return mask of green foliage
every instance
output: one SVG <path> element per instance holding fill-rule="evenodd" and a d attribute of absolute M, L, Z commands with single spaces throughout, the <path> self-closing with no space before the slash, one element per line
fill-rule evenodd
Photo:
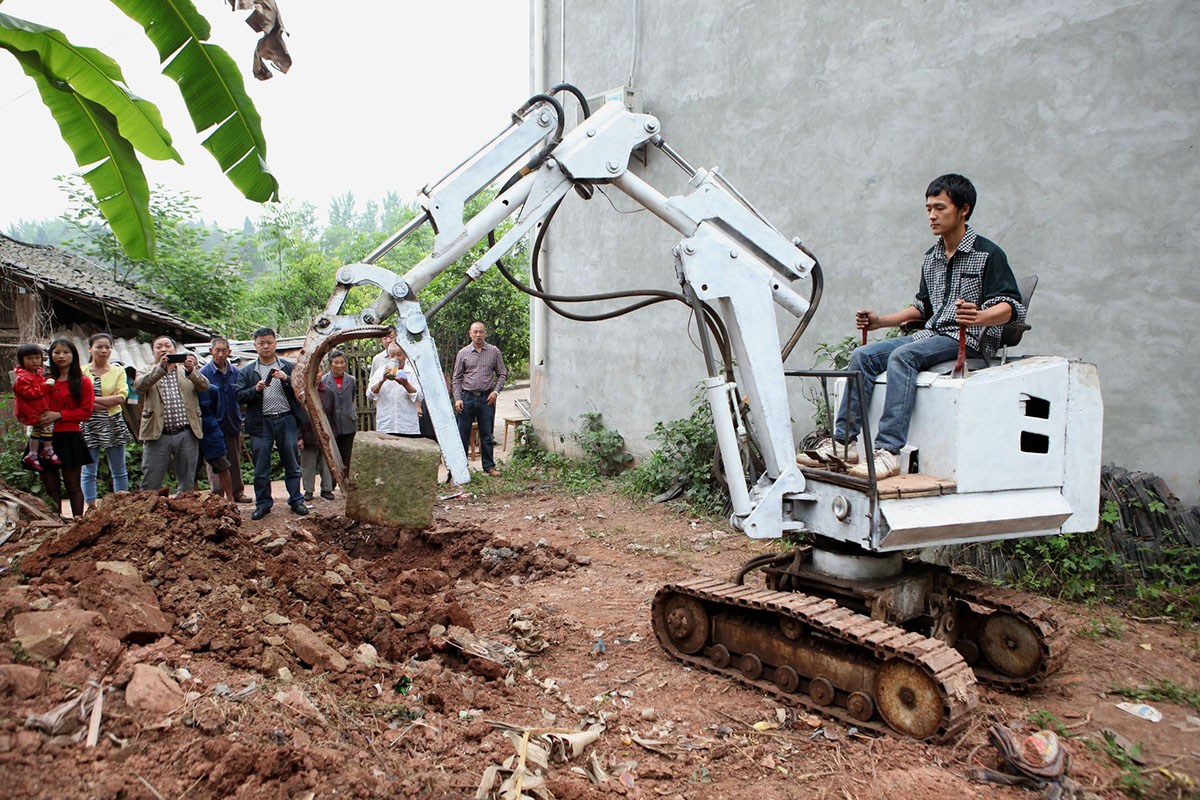
<path fill-rule="evenodd" d="M 704 516 L 719 516 L 725 513 L 729 502 L 726 488 L 717 480 L 714 470 L 714 458 L 716 450 L 716 435 L 710 406 L 701 391 L 692 400 L 693 413 L 689 417 L 667 423 L 656 422 L 652 439 L 660 445 L 635 468 L 622 476 L 622 482 L 627 491 L 634 496 L 653 497 L 679 486 L 682 491 L 681 498 L 694 513 Z"/>
<path fill-rule="evenodd" d="M 599 415 L 588 415 L 597 419 L 584 421 L 580 431 L 572 437 L 584 448 L 583 440 L 596 443 L 596 452 L 581 459 L 572 459 L 560 452 L 546 448 L 530 424 L 525 423 L 518 427 L 518 440 L 512 452 L 512 456 L 497 486 L 498 490 L 513 490 L 517 485 L 531 481 L 555 483 L 564 492 L 574 495 L 594 491 L 610 479 L 601 469 L 604 459 L 601 454 L 606 453 L 614 457 L 616 463 L 620 463 L 621 452 L 612 450 L 613 440 L 608 433 L 620 438 L 619 434 L 606 430 L 599 423 Z M 593 422 L 599 428 L 587 429 Z"/>
<path fill-rule="evenodd" d="M 1103 525 L 1100 530 L 993 543 L 995 547 L 1020 559 L 1026 568 L 1013 581 L 1020 588 L 1084 602 L 1128 599 L 1134 612 L 1169 616 L 1187 624 L 1200 618 L 1200 548 L 1180 543 L 1176 531 L 1163 531 L 1161 558 L 1138 560 L 1113 549 L 1108 533 Z M 1129 575 L 1140 576 L 1133 581 Z"/>
<path fill-rule="evenodd" d="M 1194 687 L 1190 688 L 1182 686 L 1168 679 L 1153 680 L 1148 683 L 1134 687 L 1122 687 L 1114 686 L 1109 688 L 1109 692 L 1126 698 L 1141 701 L 1156 701 L 1167 702 L 1189 706 L 1195 711 L 1200 712 L 1200 688 Z"/>
<path fill-rule="evenodd" d="M 127 256 L 92 195 L 76 178 L 63 180 L 61 185 L 69 200 L 69 209 L 64 218 L 74 227 L 76 238 L 68 246 L 112 267 L 115 279 L 135 285 L 139 291 L 159 298 L 174 312 L 191 321 L 212 327 L 225 328 L 233 318 L 244 291 L 244 280 L 239 262 L 242 243 L 240 234 L 220 234 L 214 238 L 211 231 L 194 221 L 199 217 L 198 199 L 186 192 L 174 192 L 158 185 L 151 201 L 149 211 L 158 245 L 153 259 L 134 259 Z"/>
<path fill-rule="evenodd" d="M 1104 638 L 1121 639 L 1126 629 L 1126 625 L 1118 616 L 1107 614 L 1100 618 L 1089 619 L 1087 628 L 1079 630 L 1080 636 L 1094 641 Z"/>
<path fill-rule="evenodd" d="M 44 498 L 45 493 L 40 480 L 35 473 L 21 466 L 23 451 L 28 440 L 23 426 L 13 416 L 13 398 L 10 393 L 0 397 L 0 479 L 8 486 Z"/>
<path fill-rule="evenodd" d="M 155 106 L 127 89 L 119 64 L 98 50 L 73 44 L 62 32 L 0 13 L 0 48 L 11 53 L 34 83 L 80 167 L 88 168 L 83 176 L 94 193 L 96 205 L 129 258 L 142 261 L 153 259 L 156 235 L 150 208 L 150 193 L 137 153 L 153 159 L 171 159 L 182 162 Z M 206 42 L 211 28 L 190 0 L 112 0 L 113 4 L 142 26 L 164 65 L 164 74 L 176 81 L 197 132 L 211 131 L 203 143 L 232 183 L 248 198 L 262 202 L 277 197 L 278 183 L 265 164 L 266 148 L 260 120 L 233 60 L 222 48 Z"/>
<path fill-rule="evenodd" d="M 1139 743 L 1132 745 L 1131 752 L 1127 752 L 1117 740 L 1113 732 L 1105 730 L 1100 732 L 1103 738 L 1102 747 L 1104 751 L 1121 770 L 1121 774 L 1118 783 L 1126 793 L 1135 798 L 1143 798 L 1151 787 L 1152 783 L 1137 762 L 1142 759 L 1142 747 Z"/>
<path fill-rule="evenodd" d="M 1067 727 L 1064 721 L 1054 714 L 1044 709 L 1039 709 L 1032 712 L 1027 716 L 1026 720 L 1040 730 L 1049 730 L 1053 732 L 1061 738 L 1069 738 L 1073 735 Z"/>
<path fill-rule="evenodd" d="M 601 413 L 587 412 L 580 415 L 582 421 L 580 430 L 572 435 L 573 440 L 579 445 L 584 454 L 583 461 L 587 466 L 603 476 L 613 476 L 618 474 L 632 463 L 634 457 L 625 451 L 625 441 L 619 433 L 604 426 L 601 420 Z"/>

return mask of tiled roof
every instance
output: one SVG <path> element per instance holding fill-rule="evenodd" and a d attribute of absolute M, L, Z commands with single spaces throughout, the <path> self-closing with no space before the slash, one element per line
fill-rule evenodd
<path fill-rule="evenodd" d="M 96 305 L 98 317 L 103 318 L 106 311 L 146 324 L 140 325 L 148 332 L 169 332 L 205 340 L 215 332 L 173 313 L 158 301 L 115 279 L 111 270 L 94 262 L 52 246 L 28 244 L 0 234 L 0 273 L 4 278 L 33 286 L 50 295 L 58 295 L 77 304 Z"/>

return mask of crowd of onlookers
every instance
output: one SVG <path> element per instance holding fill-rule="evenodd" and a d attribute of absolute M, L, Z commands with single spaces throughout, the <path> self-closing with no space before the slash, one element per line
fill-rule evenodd
<path fill-rule="evenodd" d="M 253 519 L 260 519 L 272 511 L 271 474 L 273 452 L 278 454 L 289 506 L 294 514 L 307 515 L 320 474 L 320 497 L 332 500 L 335 481 L 319 443 L 316 424 L 297 399 L 291 380 L 294 363 L 277 355 L 276 332 L 264 326 L 252 334 L 256 358 L 239 367 L 232 362 L 230 342 L 221 336 L 211 339 L 207 363 L 165 334 L 151 340 L 152 362 L 139 369 L 112 361 L 114 338 L 105 332 L 89 337 L 86 365 L 72 340 L 56 337 L 45 350 L 38 344 L 19 345 L 13 384 L 16 418 L 30 429 L 21 465 L 38 473 L 54 510 L 60 510 L 64 493 L 76 518 L 97 505 L 100 458 L 107 462 L 114 492 L 129 491 L 126 446 L 135 439 L 142 444 L 142 490 L 160 490 L 170 474 L 180 492 L 193 490 L 204 469 L 212 492 L 238 503 L 254 503 Z M 478 423 L 484 472 L 496 474 L 492 435 L 496 400 L 507 376 L 500 350 L 485 342 L 486 330 L 478 321 L 470 329 L 471 342 L 457 353 L 450 386 L 464 448 L 468 447 L 473 424 Z M 373 357 L 365 394 L 375 405 L 376 431 L 396 436 L 437 438 L 423 407 L 423 393 L 393 327 L 382 336 L 382 350 Z M 349 467 L 358 426 L 357 387 L 346 352 L 334 349 L 328 356 L 316 386 L 333 445 L 344 467 Z M 243 438 L 250 440 L 254 497 L 247 496 L 242 475 Z"/>

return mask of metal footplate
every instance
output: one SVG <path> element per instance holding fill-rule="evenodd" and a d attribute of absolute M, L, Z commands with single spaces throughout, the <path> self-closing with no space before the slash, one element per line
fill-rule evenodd
<path fill-rule="evenodd" d="M 954 575 L 949 586 L 951 597 L 967 605 L 956 647 L 982 683 L 1009 691 L 1025 691 L 1036 687 L 1063 665 L 1069 648 L 1069 630 L 1050 602 L 1016 591 L 992 586 Z"/>
<path fill-rule="evenodd" d="M 652 613 L 654 630 L 663 648 L 682 663 L 735 679 L 780 699 L 863 729 L 934 741 L 949 739 L 965 728 L 978 702 L 974 674 L 958 652 L 941 642 L 845 609 L 831 599 L 821 599 L 800 593 L 765 590 L 713 579 L 697 579 L 661 587 L 655 596 Z"/>

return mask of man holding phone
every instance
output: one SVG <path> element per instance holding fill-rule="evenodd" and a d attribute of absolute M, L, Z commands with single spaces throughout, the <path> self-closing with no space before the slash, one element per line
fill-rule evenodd
<path fill-rule="evenodd" d="M 273 329 L 265 327 L 254 332 L 253 340 L 258 359 L 242 369 L 238 378 L 236 395 L 239 403 L 243 405 L 246 433 L 250 436 L 254 470 L 255 509 L 251 516 L 255 521 L 264 518 L 273 508 L 270 473 L 272 451 L 277 449 L 283 467 L 289 505 L 294 514 L 303 515 L 309 513 L 301 492 L 301 471 L 298 448 L 299 421 L 304 413 L 296 399 L 290 380 L 294 364 L 276 355 L 276 337 Z"/>
<path fill-rule="evenodd" d="M 143 443 L 143 478 L 140 489 L 153 491 L 161 488 L 172 459 L 174 459 L 178 492 L 192 491 L 194 485 L 199 453 L 199 443 L 203 433 L 198 394 L 209 390 L 209 380 L 198 370 L 195 355 L 185 352 L 177 352 L 177 344 L 170 336 L 160 335 L 151 344 L 155 362 L 138 373 L 133 384 L 141 400 L 140 438 Z"/>

